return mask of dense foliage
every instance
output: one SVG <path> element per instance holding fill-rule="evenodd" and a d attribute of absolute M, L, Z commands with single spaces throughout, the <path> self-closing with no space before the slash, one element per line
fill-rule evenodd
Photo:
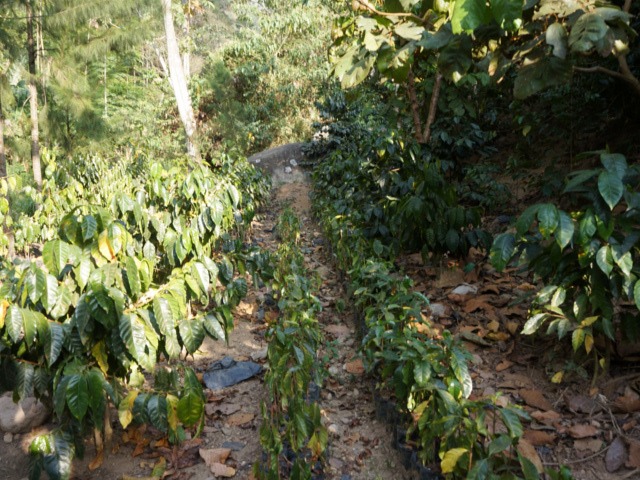
<path fill-rule="evenodd" d="M 224 340 L 233 327 L 232 309 L 247 292 L 247 281 L 235 272 L 254 272 L 262 261 L 259 253 L 242 249 L 242 235 L 264 195 L 268 184 L 242 160 L 224 157 L 218 173 L 199 167 L 166 169 L 155 163 L 132 180 L 125 167 L 119 176 L 107 175 L 86 187 L 87 196 L 73 199 L 75 207 L 60 218 L 54 214 L 66 204 L 55 197 L 49 202 L 54 230 L 43 230 L 42 260 L 17 259 L 2 270 L 2 287 L 0 381 L 3 390 L 13 390 L 15 400 L 33 395 L 52 406 L 63 433 L 34 442 L 34 479 L 42 467 L 53 477 L 68 478 L 74 448 L 82 450 L 83 434 L 91 427 L 101 432 L 110 401 L 117 407 L 123 428 L 133 421 L 145 421 L 168 433 L 170 441 L 180 442 L 187 427 L 201 428 L 204 416 L 203 390 L 193 371 L 176 363 L 180 356 L 195 353 L 206 336 Z M 64 187 L 52 195 L 70 195 Z M 106 182 L 116 181 L 120 188 L 116 190 Z M 93 202 L 99 194 L 105 195 L 98 204 Z M 156 378 L 150 384 L 146 375 Z"/>

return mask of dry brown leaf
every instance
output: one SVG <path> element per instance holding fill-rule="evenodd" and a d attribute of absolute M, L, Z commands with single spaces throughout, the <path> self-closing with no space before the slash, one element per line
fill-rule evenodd
<path fill-rule="evenodd" d="M 495 367 L 496 372 L 501 372 L 509 368 L 514 365 L 514 362 L 507 360 L 503 360 Z"/>
<path fill-rule="evenodd" d="M 250 422 L 254 419 L 255 415 L 252 413 L 244 413 L 236 413 L 228 417 L 226 423 L 231 426 L 238 426 L 246 424 Z"/>
<path fill-rule="evenodd" d="M 553 405 L 549 402 L 539 390 L 527 389 L 523 389 L 518 392 L 527 405 L 534 408 L 545 411 L 553 410 Z"/>
<path fill-rule="evenodd" d="M 142 439 L 136 443 L 136 446 L 132 454 L 133 458 L 140 455 L 145 452 L 144 451 L 146 447 L 150 444 L 151 440 L 147 438 L 143 439 Z"/>
<path fill-rule="evenodd" d="M 516 335 L 517 333 L 520 329 L 520 325 L 518 322 L 512 321 L 507 321 L 506 324 L 506 328 L 511 335 Z"/>
<path fill-rule="evenodd" d="M 498 295 L 500 294 L 500 290 L 498 286 L 493 284 L 488 284 L 483 287 L 480 291 L 482 293 L 492 293 Z"/>
<path fill-rule="evenodd" d="M 502 332 L 489 332 L 485 337 L 495 341 L 499 341 L 504 342 L 510 339 L 510 335 L 508 333 Z"/>
<path fill-rule="evenodd" d="M 547 411 L 538 411 L 531 413 L 531 416 L 537 421 L 543 424 L 551 426 L 555 426 L 562 418 L 560 414 L 552 410 Z"/>
<path fill-rule="evenodd" d="M 575 440 L 573 445 L 576 450 L 583 452 L 591 453 L 595 453 L 599 452 L 602 448 L 603 444 L 602 440 L 594 438 L 584 438 Z"/>
<path fill-rule="evenodd" d="M 572 396 L 566 395 L 564 398 L 568 408 L 575 413 L 582 413 L 591 414 L 601 409 L 598 403 L 593 399 L 584 395 L 576 395 Z"/>
<path fill-rule="evenodd" d="M 349 373 L 356 375 L 360 375 L 364 374 L 365 369 L 363 363 L 361 359 L 355 359 L 354 361 L 348 362 L 344 365 L 344 369 Z"/>
<path fill-rule="evenodd" d="M 626 389 L 625 394 L 617 398 L 614 402 L 614 407 L 619 410 L 626 413 L 631 413 L 635 412 L 640 411 L 640 397 L 637 393 L 630 389 Z"/>
<path fill-rule="evenodd" d="M 597 428 L 591 425 L 587 424 L 579 424 L 571 426 L 566 430 L 572 438 L 577 439 L 583 438 L 592 437 L 596 436 L 599 432 Z"/>
<path fill-rule="evenodd" d="M 628 468 L 640 468 L 640 441 L 631 440 L 629 443 L 629 452 L 628 459 L 625 465 Z"/>
<path fill-rule="evenodd" d="M 91 471 L 93 471 L 102 466 L 104 459 L 104 453 L 103 451 L 99 451 L 94 458 L 90 463 L 87 468 Z"/>
<path fill-rule="evenodd" d="M 479 309 L 492 311 L 495 308 L 487 302 L 493 298 L 493 297 L 489 295 L 483 295 L 473 298 L 466 302 L 466 304 L 463 309 L 465 313 L 471 313 Z"/>
<path fill-rule="evenodd" d="M 524 440 L 525 439 L 534 446 L 538 446 L 547 445 L 553 444 L 556 438 L 555 434 L 539 430 L 526 430 L 523 435 Z"/>
<path fill-rule="evenodd" d="M 214 463 L 224 464 L 231 453 L 231 449 L 227 448 L 204 449 L 200 448 L 199 453 L 200 457 L 204 460 L 206 465 L 209 466 Z"/>
<path fill-rule="evenodd" d="M 214 476 L 219 477 L 229 478 L 235 476 L 236 472 L 235 469 L 219 463 L 212 463 L 209 467 Z"/>
<path fill-rule="evenodd" d="M 621 437 L 616 437 L 610 445 L 605 456 L 605 466 L 608 472 L 612 473 L 618 470 L 626 463 L 628 456 L 625 443 Z"/>
<path fill-rule="evenodd" d="M 509 307 L 511 308 L 507 308 L 500 310 L 503 315 L 511 317 L 512 316 L 521 318 L 525 318 L 527 316 L 527 312 L 524 308 L 520 307 Z"/>
<path fill-rule="evenodd" d="M 534 446 L 525 439 L 521 438 L 518 443 L 517 450 L 520 454 L 526 458 L 534 464 L 539 473 L 544 473 L 544 468 L 542 462 Z"/>
<path fill-rule="evenodd" d="M 492 332 L 498 332 L 500 327 L 500 323 L 496 320 L 491 320 L 487 325 L 488 330 Z"/>

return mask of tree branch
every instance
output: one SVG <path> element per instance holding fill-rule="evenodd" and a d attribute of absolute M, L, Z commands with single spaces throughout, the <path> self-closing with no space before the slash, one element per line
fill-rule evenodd
<path fill-rule="evenodd" d="M 630 85 L 634 90 L 636 94 L 640 96 L 640 81 L 634 76 L 629 67 L 625 55 L 619 55 L 617 58 L 620 68 L 620 72 L 599 66 L 584 68 L 586 67 L 573 67 L 573 71 L 588 73 L 602 73 L 623 81 Z"/>
<path fill-rule="evenodd" d="M 428 143 L 430 141 L 431 133 L 431 127 L 435 120 L 437 111 L 437 106 L 439 98 L 443 75 L 438 71 L 436 74 L 435 82 L 431 98 L 428 117 L 423 136 L 424 143 Z"/>
<path fill-rule="evenodd" d="M 625 13 L 629 13 L 632 2 L 632 0 L 625 0 L 625 2 L 622 8 L 622 9 Z"/>
<path fill-rule="evenodd" d="M 419 114 L 419 110 L 420 110 L 415 89 L 415 77 L 412 70 L 410 69 L 408 74 L 407 81 L 407 92 L 409 97 L 410 103 L 413 119 L 415 134 L 416 142 L 423 143 L 422 127 Z"/>
<path fill-rule="evenodd" d="M 424 19 L 415 15 L 411 13 L 394 13 L 384 12 L 377 10 L 374 6 L 370 4 L 368 0 L 354 0 L 354 2 L 370 12 L 380 16 L 391 17 L 403 17 L 410 18 L 422 24 L 426 23 L 427 19 Z"/>

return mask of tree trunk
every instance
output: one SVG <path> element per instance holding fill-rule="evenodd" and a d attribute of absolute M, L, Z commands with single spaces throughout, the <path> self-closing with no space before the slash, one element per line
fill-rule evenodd
<path fill-rule="evenodd" d="M 4 121 L 2 100 L 0 91 L 0 178 L 7 178 L 7 169 L 5 148 L 4 141 Z"/>
<path fill-rule="evenodd" d="M 167 60 L 172 87 L 175 95 L 179 114 L 185 130 L 187 147 L 188 154 L 193 158 L 199 160 L 199 155 L 194 140 L 196 129 L 196 124 L 186 79 L 176 37 L 171 8 L 171 0 L 161 0 L 164 14 L 164 24 L 167 46 Z"/>
<path fill-rule="evenodd" d="M 27 46 L 28 56 L 29 78 L 28 88 L 30 100 L 31 138 L 31 150 L 32 164 L 34 180 L 39 190 L 42 186 L 42 180 L 40 160 L 38 114 L 38 101 L 36 79 L 36 69 L 37 53 L 34 41 L 33 11 L 31 5 L 31 0 L 25 2 L 26 9 L 27 31 Z"/>

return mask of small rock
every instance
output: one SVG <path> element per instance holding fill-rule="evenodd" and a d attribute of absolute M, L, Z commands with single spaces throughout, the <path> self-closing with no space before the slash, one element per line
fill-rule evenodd
<path fill-rule="evenodd" d="M 447 308 L 444 304 L 436 303 L 431 303 L 429 306 L 429 312 L 430 310 L 432 316 L 436 318 L 438 318 L 446 315 L 446 308 Z"/>
<path fill-rule="evenodd" d="M 461 284 L 452 291 L 451 293 L 459 295 L 475 294 L 478 292 L 478 288 L 475 286 L 467 284 Z"/>
<path fill-rule="evenodd" d="M 327 427 L 328 434 L 329 432 L 330 434 L 338 437 L 341 436 L 342 432 L 342 428 L 335 424 L 332 424 Z"/>
<path fill-rule="evenodd" d="M 11 396 L 4 396 L 0 398 L 0 430 L 13 433 L 22 433 L 30 431 L 34 428 L 43 424 L 49 416 L 49 412 L 45 406 L 32 396 L 24 399 L 18 403 L 14 403 Z"/>
<path fill-rule="evenodd" d="M 360 393 L 358 389 L 354 389 L 352 393 L 352 396 L 356 397 L 359 396 Z"/>
<path fill-rule="evenodd" d="M 247 445 L 241 442 L 227 441 L 222 444 L 222 448 L 226 448 L 231 450 L 232 451 L 239 451 L 243 449 L 243 448 Z"/>
<path fill-rule="evenodd" d="M 292 159 L 289 161 L 290 165 L 294 167 L 298 165 L 297 161 L 294 159 Z"/>
<path fill-rule="evenodd" d="M 257 164 L 261 163 L 261 159 L 257 158 L 259 159 L 255 159 L 254 162 L 256 164 Z"/>
<path fill-rule="evenodd" d="M 4 442 L 8 444 L 13 442 L 13 434 L 10 432 L 6 432 L 4 436 Z"/>
<path fill-rule="evenodd" d="M 262 349 L 252 353 L 250 356 L 253 361 L 255 362 L 263 360 L 267 358 L 267 347 L 262 348 Z"/>
<path fill-rule="evenodd" d="M 328 373 L 332 376 L 334 377 L 338 375 L 340 371 L 337 366 L 333 365 L 328 368 Z"/>
<path fill-rule="evenodd" d="M 286 168 L 285 166 L 284 172 L 288 174 L 290 174 L 292 172 L 292 168 L 288 166 Z"/>

